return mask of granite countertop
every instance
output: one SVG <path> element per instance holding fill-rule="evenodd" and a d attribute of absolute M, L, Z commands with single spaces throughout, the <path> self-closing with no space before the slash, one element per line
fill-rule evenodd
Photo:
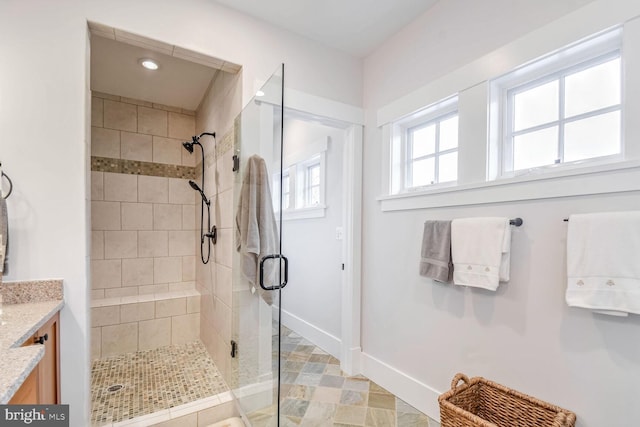
<path fill-rule="evenodd" d="M 2 289 L 2 303 L 0 307 L 0 404 L 6 404 L 16 392 L 44 355 L 44 346 L 38 345 L 20 346 L 26 341 L 41 327 L 63 307 L 64 303 L 62 297 L 62 281 L 39 281 L 37 282 L 18 282 L 1 285 Z"/>

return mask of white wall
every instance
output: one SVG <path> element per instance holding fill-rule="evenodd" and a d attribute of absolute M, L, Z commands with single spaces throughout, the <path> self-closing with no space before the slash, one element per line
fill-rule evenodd
<path fill-rule="evenodd" d="M 640 196 L 638 190 L 624 193 L 523 201 L 383 212 L 376 198 L 381 195 L 382 133 L 377 126 L 377 111 L 387 104 L 474 60 L 586 3 L 574 1 L 514 2 L 493 0 L 485 2 L 453 1 L 441 2 L 389 41 L 365 60 L 364 104 L 367 112 L 364 156 L 363 281 L 362 345 L 365 374 L 432 416 L 438 417 L 436 396 L 449 388 L 450 381 L 456 372 L 483 376 L 575 411 L 580 427 L 631 426 L 640 414 L 634 394 L 640 375 L 640 345 L 633 339 L 640 325 L 638 316 L 620 319 L 593 314 L 586 310 L 570 309 L 564 304 L 566 224 L 561 220 L 572 213 L 637 209 Z M 437 284 L 418 275 L 422 223 L 430 219 L 449 219 L 473 216 L 521 216 L 525 226 L 514 230 L 512 242 L 511 281 L 494 293 Z M 486 135 L 475 135 L 478 144 L 486 144 Z M 602 181 L 614 179 L 602 173 Z"/>
<path fill-rule="evenodd" d="M 207 0 L 144 2 L 89 0 L 86 12 L 87 19 L 199 52 L 243 66 L 243 105 L 253 96 L 252 89 L 256 80 L 265 81 L 281 63 L 285 62 L 287 87 L 304 91 L 349 104 L 361 105 L 362 89 L 360 83 L 362 67 L 361 61 L 315 42 L 271 26 L 265 23 Z"/>
<path fill-rule="evenodd" d="M 71 403 L 72 425 L 82 425 L 88 408 L 89 382 L 88 369 L 77 369 L 81 366 L 88 367 L 89 342 L 88 297 L 87 201 L 90 197 L 85 180 L 87 158 L 86 131 L 88 80 L 86 73 L 88 59 L 86 25 L 72 2 L 63 3 L 39 2 L 3 2 L 0 8 L 0 51 L 5 59 L 0 65 L 0 126 L 3 134 L 0 140 L 0 156 L 4 170 L 13 180 L 14 192 L 8 200 L 10 239 L 10 272 L 6 280 L 64 278 L 65 307 L 61 314 L 61 366 L 63 378 L 62 395 L 65 403 Z"/>
<path fill-rule="evenodd" d="M 371 114 L 378 108 L 437 78 L 442 76 L 556 18 L 594 0 L 549 0 L 529 1 L 495 0 L 477 2 L 466 0 L 450 0 L 437 3 L 390 39 L 365 59 L 364 88 L 363 93 L 365 105 Z"/>
<path fill-rule="evenodd" d="M 282 307 L 285 312 L 296 317 L 284 316 L 284 323 L 321 347 L 324 342 L 330 342 L 336 347 L 324 349 L 339 354 L 339 340 L 341 336 L 341 315 L 342 241 L 336 239 L 336 228 L 342 226 L 343 166 L 344 131 L 304 120 L 285 120 L 284 154 L 286 159 L 288 153 L 298 151 L 300 145 L 309 144 L 329 137 L 328 148 L 326 152 L 326 209 L 324 217 L 318 218 L 283 220 L 283 254 L 289 258 L 289 284 L 282 292 Z"/>
<path fill-rule="evenodd" d="M 0 50 L 3 59 L 0 65 L 0 157 L 4 170 L 14 180 L 15 192 L 9 200 L 11 239 L 11 273 L 6 280 L 17 280 L 56 277 L 64 277 L 66 306 L 62 314 L 62 396 L 65 403 L 71 404 L 71 426 L 84 426 L 88 415 L 89 389 L 87 266 L 88 262 L 86 201 L 89 196 L 85 179 L 87 157 L 85 140 L 88 82 L 86 20 L 98 22 L 243 65 L 243 99 L 248 100 L 255 80 L 265 80 L 281 62 L 287 63 L 287 83 L 289 87 L 350 104 L 361 104 L 361 61 L 229 10 L 205 0 L 140 2 L 91 0 L 25 1 L 5 0 L 0 6 Z"/>

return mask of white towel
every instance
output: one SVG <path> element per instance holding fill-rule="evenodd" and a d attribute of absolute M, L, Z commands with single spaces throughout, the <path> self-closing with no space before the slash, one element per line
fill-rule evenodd
<path fill-rule="evenodd" d="M 495 291 L 501 281 L 505 282 L 509 280 L 510 268 L 510 254 L 511 230 L 508 218 L 496 217 L 488 217 L 484 218 L 472 218 L 456 219 L 452 221 L 452 258 L 454 266 L 453 282 L 458 285 L 478 287 Z"/>
<path fill-rule="evenodd" d="M 640 314 L 640 211 L 631 211 L 627 212 L 617 212 L 571 215 L 569 219 L 567 238 L 567 280 L 566 301 L 569 306 L 593 309 L 600 313 L 624 316 L 628 313 Z"/>
<path fill-rule="evenodd" d="M 269 185 L 270 177 L 264 160 L 256 154 L 248 159 L 241 189 L 239 203 L 236 218 L 236 250 L 241 253 L 241 272 L 255 288 L 259 290 L 262 298 L 269 304 L 273 304 L 273 297 L 271 292 L 262 290 L 259 285 L 259 262 L 264 256 L 278 253 L 278 234 Z M 277 262 L 267 261 L 265 265 L 266 286 L 275 286 L 275 275 Z"/>

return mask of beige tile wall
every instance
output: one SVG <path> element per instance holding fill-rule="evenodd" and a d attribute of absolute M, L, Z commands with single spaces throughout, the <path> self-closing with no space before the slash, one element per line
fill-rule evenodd
<path fill-rule="evenodd" d="M 165 294 L 163 299 L 140 302 L 108 303 L 112 305 L 96 306 L 91 308 L 92 327 L 91 334 L 92 358 L 102 358 L 140 350 L 147 350 L 169 345 L 182 344 L 198 340 L 200 336 L 200 302 L 201 296 L 192 291 L 189 296 L 182 296 L 178 293 L 171 295 Z"/>
<path fill-rule="evenodd" d="M 92 176 L 92 288 L 95 298 L 107 298 L 157 292 L 166 292 L 171 285 L 193 286 L 196 254 L 195 215 L 195 193 L 189 186 L 187 180 L 137 175 L 127 175 L 93 171 Z"/>
<path fill-rule="evenodd" d="M 233 217 L 233 186 L 235 175 L 232 171 L 233 144 L 227 143 L 234 140 L 234 118 L 241 112 L 240 81 L 239 76 L 220 72 L 202 102 L 196 117 L 196 132 L 217 132 L 216 147 L 209 138 L 205 144 L 205 189 L 207 196 L 211 199 L 212 223 L 216 224 L 218 231 L 218 240 L 210 263 L 204 266 L 199 260 L 196 264 L 196 287 L 202 295 L 200 316 L 202 328 L 201 339 L 226 381 L 231 384 L 231 373 L 230 342 L 232 337 L 232 256 L 234 248 Z M 196 221 L 200 222 L 199 209 L 196 209 Z M 199 163 L 196 167 L 196 174 L 202 173 Z"/>
<path fill-rule="evenodd" d="M 196 234 L 196 193 L 189 187 L 187 179 L 91 171 L 92 214 L 91 275 L 92 300 L 96 300 L 181 291 L 195 288 Z M 189 156 L 180 144 L 195 135 L 195 112 L 106 94 L 94 93 L 92 100 L 92 156 L 187 166 L 194 166 L 194 155 Z M 92 308 L 92 357 L 104 357 L 125 352 L 147 349 L 195 340 L 200 336 L 200 296 L 196 300 L 183 297 L 133 304 L 116 304 Z"/>
<path fill-rule="evenodd" d="M 196 241 L 195 236 L 195 194 L 185 179 L 92 171 L 92 289 L 94 298 L 107 298 L 167 291 L 171 288 L 194 286 Z M 195 156 L 182 157 L 182 141 L 190 140 L 195 131 L 195 112 L 99 93 L 94 93 L 92 100 L 92 155 L 190 166 Z"/>
<path fill-rule="evenodd" d="M 187 110 L 116 96 L 94 92 L 92 99 L 92 134 L 91 155 L 93 156 L 190 166 L 195 166 L 195 156 L 189 154 L 182 148 L 181 142 L 190 141 L 195 132 L 195 112 Z"/>

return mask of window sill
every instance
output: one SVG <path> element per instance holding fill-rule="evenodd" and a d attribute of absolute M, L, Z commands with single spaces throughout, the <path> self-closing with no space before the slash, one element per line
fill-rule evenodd
<path fill-rule="evenodd" d="M 382 211 L 391 211 L 472 205 L 544 199 L 635 191 L 640 190 L 640 160 L 630 160 L 609 164 L 549 172 L 533 176 L 527 175 L 474 184 L 463 184 L 452 187 L 432 189 L 378 197 Z"/>
<path fill-rule="evenodd" d="M 292 220 L 307 219 L 320 218 L 325 217 L 326 205 L 317 205 L 317 206 L 302 208 L 291 210 L 286 210 L 282 212 L 282 219 L 285 221 Z"/>

